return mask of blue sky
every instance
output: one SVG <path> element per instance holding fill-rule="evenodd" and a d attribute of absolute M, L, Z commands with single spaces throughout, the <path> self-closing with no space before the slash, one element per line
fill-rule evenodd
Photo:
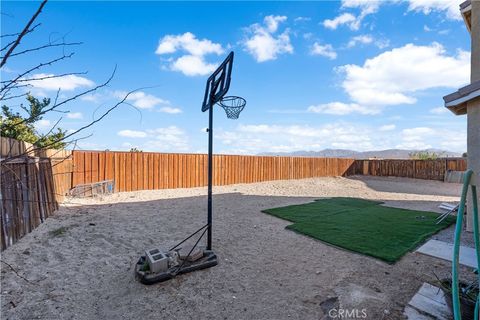
<path fill-rule="evenodd" d="M 243 96 L 248 104 L 237 121 L 228 120 L 222 108 L 216 108 L 214 118 L 216 153 L 249 154 L 332 148 L 363 150 L 440 148 L 458 152 L 466 151 L 466 118 L 455 116 L 443 108 L 443 96 L 468 83 L 470 74 L 470 38 L 458 12 L 459 1 L 373 1 L 348 0 L 344 1 L 285 2 L 49 2 L 39 18 L 42 26 L 27 37 L 18 50 L 32 47 L 60 38 L 84 44 L 72 49 L 76 52 L 72 58 L 41 70 L 33 76 L 89 71 L 85 74 L 46 81 L 32 81 L 30 91 L 37 96 L 53 97 L 59 87 L 64 98 L 106 81 L 116 64 L 117 71 L 109 87 L 79 99 L 64 109 L 70 113 L 50 115 L 37 124 L 38 131 L 46 130 L 61 117 L 60 127 L 70 130 L 78 128 L 95 118 L 130 90 L 142 88 L 103 121 L 79 136 L 93 135 L 79 142 L 78 149 L 128 150 L 133 146 L 145 151 L 174 152 L 206 152 L 208 116 L 200 111 L 206 78 L 231 50 L 236 51 L 230 94 Z M 2 34 L 18 32 L 36 9 L 38 2 L 2 2 Z M 63 53 L 61 49 L 50 49 L 27 56 L 11 58 L 1 77 L 18 74 L 22 70 Z M 18 107 L 21 101 L 10 100 L 10 105 Z"/>

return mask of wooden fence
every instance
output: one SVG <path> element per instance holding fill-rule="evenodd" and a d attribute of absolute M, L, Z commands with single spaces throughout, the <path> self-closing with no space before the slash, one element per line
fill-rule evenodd
<path fill-rule="evenodd" d="M 40 150 L 35 148 L 30 144 L 11 139 L 0 137 L 0 158 L 1 214 L 0 219 L 1 239 L 1 249 L 3 250 L 34 229 L 55 211 L 66 193 L 71 187 L 72 167 L 71 152 L 63 150 Z"/>
<path fill-rule="evenodd" d="M 207 185 L 207 154 L 174 154 L 138 152 L 36 150 L 29 144 L 10 139 L 1 138 L 0 152 L 1 186 L 1 246 L 2 250 L 15 242 L 41 223 L 57 209 L 65 194 L 75 185 L 99 182 L 105 180 L 114 180 L 116 192 L 143 190 L 199 187 Z M 466 169 L 466 160 L 457 158 L 452 158 L 433 160 L 359 160 L 335 158 L 286 157 L 224 155 L 215 155 L 213 183 L 217 186 L 232 184 L 331 176 L 365 175 L 380 176 L 395 176 L 422 179 L 443 180 L 446 170 L 462 171 Z"/>
<path fill-rule="evenodd" d="M 463 158 L 441 158 L 443 159 L 429 160 L 356 160 L 347 173 L 347 175 L 361 175 L 384 176 L 391 176 L 443 181 L 446 170 L 465 171 L 467 167 L 466 160 Z"/>
<path fill-rule="evenodd" d="M 107 180 L 114 180 L 116 191 L 129 191 L 158 189 L 199 187 L 207 185 L 207 154 L 166 154 L 142 152 L 121 152 L 73 151 L 73 168 L 72 185 L 91 183 Z M 299 179 L 312 177 L 335 176 L 341 176 L 345 175 L 353 163 L 354 159 L 319 158 L 223 155 L 214 155 L 214 169 L 213 182 L 215 186 L 242 183 L 250 183 L 274 180 Z"/>

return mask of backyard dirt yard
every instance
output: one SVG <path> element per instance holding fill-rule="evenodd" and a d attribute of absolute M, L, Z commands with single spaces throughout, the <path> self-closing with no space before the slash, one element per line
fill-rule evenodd
<path fill-rule="evenodd" d="M 2 319 L 278 319 L 327 319 L 326 311 L 335 306 L 345 309 L 365 309 L 368 319 L 401 319 L 404 307 L 423 282 L 435 282 L 436 278 L 449 275 L 450 263 L 415 253 L 409 253 L 393 266 L 376 259 L 339 249 L 285 229 L 289 222 L 260 212 L 264 209 L 308 202 L 320 197 L 341 196 L 383 200 L 389 206 L 436 211 L 439 202 L 457 202 L 461 186 L 441 182 L 394 178 L 351 177 L 347 178 L 319 178 L 215 187 L 213 246 L 219 258 L 219 266 L 177 277 L 171 281 L 149 286 L 142 285 L 134 279 L 134 264 L 144 250 L 157 246 L 168 248 L 204 224 L 206 217 L 206 188 L 146 191 L 116 194 L 99 199 L 72 199 L 42 225 L 2 253 L 1 294 Z M 447 238 L 453 233 L 450 228 L 434 237 Z M 472 272 L 462 269 L 465 275 Z"/>

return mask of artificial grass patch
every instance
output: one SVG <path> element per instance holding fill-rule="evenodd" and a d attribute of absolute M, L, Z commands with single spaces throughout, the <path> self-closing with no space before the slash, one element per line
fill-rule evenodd
<path fill-rule="evenodd" d="M 449 217 L 439 224 L 435 224 L 438 214 L 432 212 L 418 211 L 381 206 L 382 202 L 353 198 L 333 198 L 317 200 L 311 203 L 268 209 L 262 212 L 293 222 L 287 228 L 333 245 L 380 259 L 389 263 L 393 263 L 397 261 L 410 250 L 414 249 L 432 235 L 452 224 L 456 218 Z"/>

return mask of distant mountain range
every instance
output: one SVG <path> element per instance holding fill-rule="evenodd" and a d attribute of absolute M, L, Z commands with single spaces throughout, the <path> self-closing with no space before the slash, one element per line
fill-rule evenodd
<path fill-rule="evenodd" d="M 268 152 L 259 154 L 259 155 L 270 156 L 292 156 L 315 157 L 343 158 L 366 159 L 372 158 L 395 159 L 406 159 L 410 158 L 410 154 L 417 152 L 424 152 L 435 153 L 440 157 L 461 157 L 460 153 L 436 149 L 416 150 L 390 149 L 378 151 L 368 151 L 360 152 L 351 150 L 339 149 L 326 149 L 319 151 L 306 151 L 284 152 Z"/>

